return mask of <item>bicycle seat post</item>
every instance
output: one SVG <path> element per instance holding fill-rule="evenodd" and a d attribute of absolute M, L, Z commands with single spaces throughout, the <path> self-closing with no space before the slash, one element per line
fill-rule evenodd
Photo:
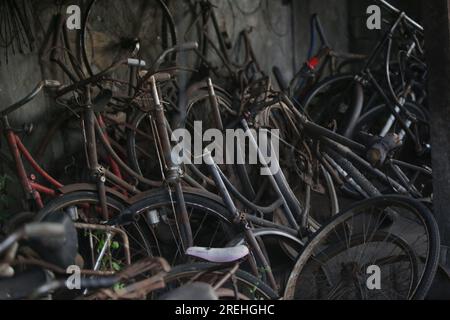
<path fill-rule="evenodd" d="M 99 164 L 96 141 L 95 126 L 96 128 L 96 116 L 94 111 L 92 102 L 91 89 L 89 83 L 85 88 L 85 101 L 86 105 L 85 118 L 85 125 L 87 148 L 87 156 L 91 175 L 97 185 L 99 194 L 102 217 L 104 221 L 108 221 L 109 219 L 108 211 L 107 207 L 106 190 L 106 178 L 104 170 Z"/>

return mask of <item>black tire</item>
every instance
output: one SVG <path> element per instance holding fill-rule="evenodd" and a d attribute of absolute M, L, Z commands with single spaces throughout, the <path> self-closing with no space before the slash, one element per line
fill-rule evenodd
<path fill-rule="evenodd" d="M 302 103 L 305 113 L 316 123 L 323 126 L 328 127 L 331 121 L 337 120 L 337 132 L 346 136 L 350 134 L 363 109 L 364 98 L 363 89 L 360 83 L 355 80 L 355 75 L 349 74 L 339 75 L 326 78 L 320 82 L 311 90 Z"/>
<path fill-rule="evenodd" d="M 330 278 L 326 267 L 328 261 L 334 259 L 340 255 L 344 255 L 346 250 L 350 250 L 355 247 L 362 244 L 364 240 L 364 235 L 358 235 L 349 243 L 341 243 L 343 242 L 332 243 L 319 254 L 314 256 L 314 261 L 308 263 L 306 267 L 308 273 L 308 277 L 304 276 L 300 278 L 301 285 L 295 293 L 295 299 L 310 299 L 312 294 L 316 298 L 321 299 L 320 292 L 323 287 L 330 287 Z M 400 238 L 383 232 L 375 232 L 368 242 L 374 244 L 378 242 L 383 242 L 388 246 L 393 246 L 397 249 L 401 250 L 402 255 L 394 256 L 389 256 L 383 259 L 377 260 L 370 264 L 380 267 L 385 267 L 394 264 L 406 262 L 410 264 L 410 270 L 404 273 L 412 280 L 408 283 L 407 288 L 412 288 L 416 286 L 419 280 L 418 271 L 419 260 L 407 243 Z M 360 290 L 347 290 L 346 294 L 352 296 L 354 295 L 359 298 L 351 298 L 347 296 L 346 298 L 339 297 L 337 294 L 340 290 L 336 290 L 332 295 L 328 295 L 325 299 L 364 299 Z M 366 263 L 362 269 L 366 269 L 370 266 Z"/>
<path fill-rule="evenodd" d="M 371 183 L 367 177 L 363 175 L 359 169 L 354 166 L 351 162 L 336 152 L 330 150 L 326 150 L 333 158 L 340 167 L 344 170 L 369 197 L 376 197 L 381 195 L 382 193 Z"/>
<path fill-rule="evenodd" d="M 207 273 L 208 270 L 219 269 L 214 273 L 224 274 L 229 271 L 230 267 L 222 266 L 210 263 L 191 263 L 193 264 L 181 265 L 175 267 L 166 275 L 165 279 L 166 287 L 169 289 L 174 289 L 175 282 L 181 278 L 186 277 L 188 281 L 194 276 L 203 273 Z M 238 269 L 234 275 L 237 282 L 246 286 L 248 286 L 248 291 L 256 295 L 253 299 L 273 300 L 278 299 L 278 295 L 266 284 L 257 278 L 246 272 Z"/>
<path fill-rule="evenodd" d="M 84 202 L 97 204 L 100 200 L 98 194 L 94 192 L 84 191 L 80 191 L 66 194 L 55 199 L 51 201 L 42 209 L 38 213 L 35 219 L 37 221 L 41 221 L 49 214 L 56 211 L 60 210 L 65 207 L 72 205 L 80 204 Z M 113 197 L 107 196 L 107 204 L 118 211 L 123 210 L 126 206 L 126 204 L 118 199 Z"/>
<path fill-rule="evenodd" d="M 431 285 L 438 266 L 440 246 L 440 240 L 438 226 L 431 213 L 424 205 L 413 199 L 395 195 L 374 198 L 360 202 L 334 218 L 330 223 L 317 232 L 305 247 L 293 270 L 287 285 L 285 296 L 288 299 L 293 297 L 298 280 L 302 271 L 308 263 L 313 261 L 319 252 L 330 245 L 334 245 L 346 231 L 346 238 L 350 229 L 358 236 L 358 232 L 351 227 L 357 226 L 361 230 L 368 226 L 367 230 L 374 235 L 378 232 L 389 232 L 397 239 L 402 239 L 414 250 L 417 257 L 417 261 L 421 261 L 422 265 L 416 287 L 412 289 L 408 299 L 424 299 Z M 377 218 L 371 221 L 364 220 L 362 225 L 353 224 L 358 215 L 370 208 L 368 215 Z M 416 235 L 419 227 L 423 228 L 426 238 L 422 244 L 417 244 L 417 240 L 410 242 L 412 236 Z M 389 213 L 388 208 L 396 208 L 395 212 L 398 216 L 392 217 L 389 225 L 383 225 Z M 373 208 L 383 209 L 383 212 L 375 212 Z M 408 216 L 403 215 L 401 209 L 406 211 Z M 402 229 L 397 224 L 404 224 Z M 405 234 L 401 234 L 401 230 L 405 230 Z M 419 223 L 415 227 L 414 223 Z M 341 230 L 339 234 L 335 232 Z"/>

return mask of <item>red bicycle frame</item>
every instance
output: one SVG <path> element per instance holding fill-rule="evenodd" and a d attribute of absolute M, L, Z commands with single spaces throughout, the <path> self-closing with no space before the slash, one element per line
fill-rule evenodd
<path fill-rule="evenodd" d="M 57 189 L 62 188 L 63 185 L 46 172 L 34 159 L 26 147 L 25 147 L 20 138 L 12 129 L 5 129 L 7 141 L 15 163 L 18 176 L 23 189 L 26 195 L 30 195 L 35 202 L 38 208 L 43 209 L 44 205 L 42 200 L 41 193 L 54 197 L 56 196 L 56 191 L 45 186 L 39 183 L 35 182 L 35 176 L 33 175 L 28 176 L 25 167 L 22 157 L 22 154 L 26 160 L 36 172 L 50 184 Z"/>
<path fill-rule="evenodd" d="M 6 138 L 15 163 L 17 173 L 22 187 L 26 195 L 31 197 L 34 201 L 38 209 L 42 209 L 44 205 L 42 198 L 42 194 L 52 197 L 56 197 L 58 192 L 54 189 L 59 189 L 64 187 L 64 185 L 54 178 L 39 165 L 25 146 L 18 135 L 10 128 L 4 130 L 5 132 Z M 25 166 L 22 155 L 31 166 L 52 188 L 48 187 L 36 182 L 36 177 L 34 174 L 28 175 Z M 108 161 L 113 171 L 117 176 L 122 177 L 118 164 L 110 157 L 108 157 Z M 104 125 L 103 120 L 99 117 L 100 123 Z M 105 132 L 105 138 L 110 139 Z"/>

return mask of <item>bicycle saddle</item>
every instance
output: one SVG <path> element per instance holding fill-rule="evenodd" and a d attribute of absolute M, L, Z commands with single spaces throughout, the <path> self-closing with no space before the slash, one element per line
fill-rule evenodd
<path fill-rule="evenodd" d="M 226 248 L 214 248 L 192 247 L 187 249 L 186 254 L 189 256 L 194 257 L 214 263 L 230 263 L 238 261 L 249 255 L 249 249 L 243 245 L 234 247 Z"/>

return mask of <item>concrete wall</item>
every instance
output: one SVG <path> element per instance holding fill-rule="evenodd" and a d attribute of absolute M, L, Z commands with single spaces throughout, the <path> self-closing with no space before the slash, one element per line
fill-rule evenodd
<path fill-rule="evenodd" d="M 287 79 L 292 75 L 293 69 L 299 68 L 304 61 L 309 43 L 309 17 L 311 13 L 318 13 L 322 20 L 326 31 L 333 46 L 340 50 L 346 50 L 348 46 L 347 21 L 347 8 L 345 0 L 294 0 L 290 1 L 274 0 L 212 0 L 217 7 L 219 22 L 224 24 L 234 43 L 238 34 L 242 29 L 250 27 L 254 30 L 250 35 L 254 48 L 262 67 L 269 73 L 273 65 L 277 65 L 286 73 Z M 20 98 L 26 93 L 41 79 L 42 75 L 37 52 L 26 55 L 11 57 L 10 64 L 1 66 L 0 73 L 0 109 Z M 53 1 L 46 0 L 34 2 L 35 18 L 34 23 L 38 46 L 42 41 L 49 24 L 51 15 L 57 11 Z M 47 118 L 47 112 L 50 112 L 45 99 L 39 98 L 13 117 L 26 121 Z M 179 30 L 180 35 L 184 32 Z"/>
<path fill-rule="evenodd" d="M 338 50 L 347 51 L 348 47 L 347 0 L 238 0 L 213 0 L 212 2 L 217 8 L 217 15 L 220 27 L 226 29 L 232 43 L 236 44 L 239 33 L 244 29 L 251 28 L 250 38 L 255 52 L 261 67 L 266 73 L 271 74 L 272 66 L 278 66 L 283 72 L 287 80 L 293 77 L 293 70 L 298 70 L 305 61 L 310 41 L 310 17 L 312 13 L 318 13 L 323 22 L 324 28 L 333 46 Z M 178 32 L 181 39 L 184 33 L 182 26 Z M 178 21 L 183 18 L 175 14 Z"/>

